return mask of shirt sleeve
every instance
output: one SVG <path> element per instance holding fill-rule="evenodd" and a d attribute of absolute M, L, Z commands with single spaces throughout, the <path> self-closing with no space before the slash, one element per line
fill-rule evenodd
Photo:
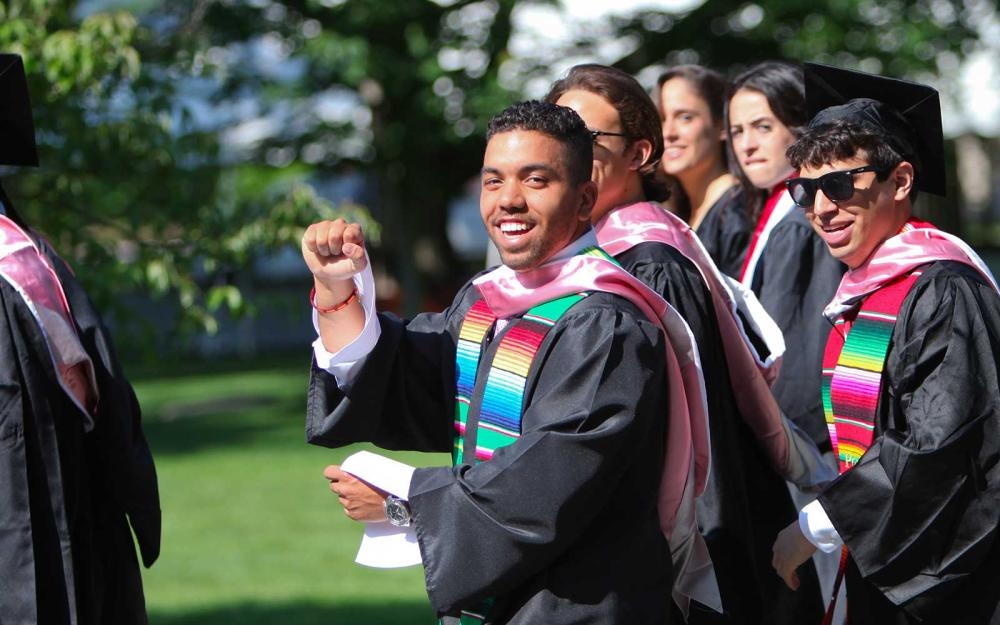
<path fill-rule="evenodd" d="M 843 544 L 841 537 L 834 527 L 821 503 L 815 500 L 803 508 L 799 513 L 799 527 L 806 538 L 815 546 L 824 553 L 831 553 L 840 548 Z"/>
<path fill-rule="evenodd" d="M 376 314 L 374 277 L 369 262 L 363 271 L 355 275 L 353 279 L 361 299 L 361 304 L 365 312 L 365 325 L 359 336 L 336 353 L 329 352 L 323 345 L 322 338 L 318 336 L 313 343 L 313 349 L 317 366 L 334 376 L 339 388 L 346 391 L 351 387 L 367 356 L 373 349 L 381 334 L 381 328 Z M 319 336 L 318 314 L 314 307 L 312 311 L 312 320 L 315 331 Z"/>

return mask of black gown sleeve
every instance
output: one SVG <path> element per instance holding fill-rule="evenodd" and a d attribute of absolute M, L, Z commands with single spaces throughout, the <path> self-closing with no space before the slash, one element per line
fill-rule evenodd
<path fill-rule="evenodd" d="M 774 229 L 761 256 L 752 287 L 761 303 L 783 332 L 786 348 L 778 379 L 772 389 L 782 411 L 811 437 L 823 451 L 831 448 L 821 401 L 821 377 L 823 353 L 831 326 L 821 313 L 835 293 L 846 267 L 831 256 L 825 244 L 815 233 L 800 211 L 796 209 L 782 220 Z"/>
<path fill-rule="evenodd" d="M 378 314 L 381 335 L 373 351 L 367 356 L 355 381 L 346 393 L 339 388 L 334 377 L 313 364 L 308 393 L 306 432 L 308 443 L 331 447 L 338 447 L 358 442 L 371 442 L 383 449 L 446 452 L 452 449 L 455 382 L 455 351 L 462 319 L 474 300 L 474 290 L 468 283 L 456 298 L 452 306 L 444 312 L 421 314 L 406 322 L 388 314 Z"/>
<path fill-rule="evenodd" d="M 416 469 L 408 494 L 425 567 L 427 590 L 433 607 L 441 614 L 475 605 L 478 601 L 536 583 L 554 593 L 563 588 L 564 598 L 587 593 L 590 587 L 602 589 L 575 602 L 580 605 L 608 602 L 607 589 L 645 583 L 669 572 L 669 555 L 656 523 L 655 496 L 663 456 L 665 409 L 663 339 L 655 326 L 620 307 L 585 301 L 569 311 L 548 334 L 530 372 L 520 439 L 496 452 L 492 459 L 474 466 Z M 607 567 L 618 579 L 594 584 Z M 572 622 L 569 607 L 558 622 Z M 658 585 L 657 599 L 664 602 L 664 588 Z M 523 622 L 542 622 L 523 615 Z M 598 293 L 587 300 L 603 298 Z"/>
<path fill-rule="evenodd" d="M 50 248 L 46 241 L 40 240 L 39 245 L 52 264 L 62 285 L 79 332 L 81 342 L 91 359 L 100 394 L 94 429 L 91 435 L 95 468 L 101 482 L 110 492 L 104 493 L 115 502 L 105 507 L 127 514 L 130 525 L 136 537 L 143 563 L 148 568 L 159 556 L 161 535 L 161 514 L 157 477 L 153 458 L 142 428 L 141 409 L 133 389 L 122 368 L 111 336 L 96 308 L 68 265 Z"/>
<path fill-rule="evenodd" d="M 947 622 L 981 622 L 957 618 L 958 610 L 968 607 L 968 601 L 953 601 L 956 592 L 970 596 L 969 601 L 996 603 L 998 556 L 997 526 L 1000 515 L 1000 378 L 1000 298 L 972 269 L 955 263 L 935 263 L 917 281 L 902 306 L 889 348 L 877 416 L 874 442 L 856 466 L 842 475 L 818 497 L 850 552 L 862 576 L 898 606 L 920 618 L 946 605 L 956 618 Z M 982 580 L 988 567 L 992 581 L 969 593 L 962 590 Z"/>

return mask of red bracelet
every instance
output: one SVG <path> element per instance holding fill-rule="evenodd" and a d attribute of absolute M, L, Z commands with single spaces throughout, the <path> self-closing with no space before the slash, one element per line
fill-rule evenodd
<path fill-rule="evenodd" d="M 321 307 L 316 304 L 316 292 L 315 287 L 311 288 L 310 299 L 311 305 L 320 313 L 335 313 L 345 308 L 353 302 L 358 299 L 358 291 L 356 285 L 354 289 L 347 299 L 340 303 L 330 307 Z"/>

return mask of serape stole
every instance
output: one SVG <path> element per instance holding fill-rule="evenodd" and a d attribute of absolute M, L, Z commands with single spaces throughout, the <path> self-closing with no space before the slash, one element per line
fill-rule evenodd
<path fill-rule="evenodd" d="M 834 452 L 838 459 L 840 473 L 844 473 L 857 463 L 873 442 L 875 420 L 888 346 L 903 302 L 921 272 L 916 270 L 897 279 L 867 296 L 859 308 L 838 317 L 829 335 L 825 350 L 822 375 L 822 397 L 826 423 Z M 844 544 L 831 600 L 820 625 L 831 625 L 839 591 L 846 569 L 848 550 Z"/>
<path fill-rule="evenodd" d="M 566 310 L 587 295 L 582 293 L 567 296 L 539 304 L 526 312 L 521 319 L 512 321 L 512 326 L 504 336 L 493 359 L 479 407 L 479 418 L 475 434 L 475 462 L 490 459 L 494 451 L 516 440 L 520 433 L 520 420 L 523 407 L 523 394 L 530 366 L 545 335 Z M 480 298 L 468 311 L 461 327 L 456 352 L 456 393 L 454 427 L 453 464 L 457 466 L 465 460 L 465 436 L 484 340 L 496 321 L 496 316 L 485 301 Z M 590 255 L 615 261 L 598 247 L 589 247 L 580 251 L 578 255 Z"/>
<path fill-rule="evenodd" d="M 907 294 L 921 272 L 915 271 L 892 282 L 868 296 L 855 314 L 849 313 L 838 318 L 829 335 L 824 356 L 822 394 L 825 417 L 832 445 L 839 462 L 841 474 L 854 466 L 872 443 L 875 417 L 881 387 L 882 375 L 888 347 L 899 310 Z"/>
<path fill-rule="evenodd" d="M 453 465 L 464 463 L 474 448 L 475 463 L 491 459 L 495 451 L 514 442 L 520 437 L 525 385 L 532 363 L 547 333 L 571 307 L 589 295 L 585 292 L 565 296 L 536 305 L 519 318 L 511 321 L 493 356 L 479 403 L 473 401 L 484 341 L 498 319 L 484 299 L 477 300 L 468 311 L 461 327 L 456 352 L 456 394 L 454 428 Z M 461 610 L 460 625 L 481 625 L 495 602 L 491 597 L 472 610 Z M 579 255 L 592 255 L 612 260 L 602 249 L 590 247 L 581 251 Z M 475 429 L 473 437 L 466 436 L 470 421 Z"/>
<path fill-rule="evenodd" d="M 471 450 L 474 444 L 475 463 L 491 459 L 496 450 L 512 443 L 520 436 L 524 391 L 530 367 L 548 331 L 568 309 L 585 297 L 586 292 L 562 297 L 531 308 L 521 319 L 513 321 L 501 340 L 493 358 L 479 405 L 474 440 L 468 441 L 466 434 L 484 339 L 496 321 L 496 317 L 484 299 L 479 299 L 469 310 L 461 328 L 456 357 L 456 371 L 457 385 L 453 461 L 455 465 L 465 462 L 466 450 Z M 460 625 L 480 625 L 494 604 L 489 598 L 473 610 L 463 610 L 460 617 Z"/>

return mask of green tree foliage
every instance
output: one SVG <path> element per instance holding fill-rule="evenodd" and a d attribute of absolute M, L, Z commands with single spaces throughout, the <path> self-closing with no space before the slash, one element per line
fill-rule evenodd
<path fill-rule="evenodd" d="M 270 81 L 231 61 L 221 68 L 222 87 L 215 95 L 218 104 L 250 89 L 267 109 L 299 110 L 295 123 L 257 145 L 257 161 L 284 149 L 298 162 L 311 161 L 317 177 L 327 177 L 347 167 L 360 167 L 368 172 L 378 193 L 373 212 L 383 227 L 383 244 L 379 257 L 402 283 L 407 311 L 422 308 L 422 294 L 443 291 L 446 302 L 456 281 L 464 279 L 445 235 L 448 202 L 480 166 L 486 120 L 518 96 L 500 87 L 496 71 L 505 57 L 511 29 L 512 0 L 439 3 L 422 0 L 387 2 L 376 0 L 329 1 L 303 0 L 282 2 L 215 3 L 207 7 L 193 31 L 197 49 L 232 49 L 239 44 L 261 43 L 262 37 L 280 49 L 286 64 L 298 67 L 299 79 Z M 314 111 L 317 95 L 353 103 L 353 112 L 343 118 L 325 119 Z M 192 7 L 171 3 L 178 11 L 190 12 Z"/>
<path fill-rule="evenodd" d="M 556 55 L 514 58 L 509 50 L 518 6 L 515 0 L 131 0 L 78 3 L 67 0 L 9 0 L 0 4 L 0 48 L 24 55 L 33 96 L 43 167 L 5 178 L 22 210 L 70 259 L 105 307 L 124 291 L 147 290 L 177 304 L 186 327 L 212 330 L 221 311 L 245 311 L 251 304 L 240 294 L 238 278 L 260 254 L 297 243 L 302 226 L 338 210 L 316 192 L 343 174 L 357 173 L 377 190 L 366 208 L 346 206 L 382 240 L 375 261 L 402 284 L 404 313 L 447 299 L 452 288 L 470 272 L 460 269 L 445 236 L 448 203 L 479 170 L 486 120 L 520 95 L 528 80 L 549 75 L 562 58 L 610 61 L 633 73 L 674 62 L 698 62 L 733 70 L 767 58 L 823 61 L 901 76 L 948 75 L 976 44 L 977 26 L 992 9 L 990 0 L 791 0 L 763 3 L 711 0 L 683 14 L 649 10 L 572 30 L 573 39 Z M 612 40 L 621 53 L 604 59 L 595 52 Z"/>
<path fill-rule="evenodd" d="M 42 167 L 4 176 L 16 204 L 32 225 L 50 239 L 71 264 L 102 308 L 125 313 L 121 295 L 147 291 L 176 311 L 181 329 L 214 332 L 219 313 L 245 313 L 250 305 L 240 295 L 235 276 L 261 254 L 298 242 L 303 226 L 320 216 L 332 216 L 337 212 L 305 183 L 309 172 L 298 169 L 253 171 L 255 163 L 227 163 L 222 160 L 216 132 L 192 126 L 188 111 L 178 104 L 180 79 L 191 74 L 191 50 L 180 46 L 167 50 L 157 44 L 157 33 L 127 11 L 101 12 L 79 17 L 75 1 L 15 0 L 0 5 L 0 49 L 21 54 L 26 63 Z"/>

